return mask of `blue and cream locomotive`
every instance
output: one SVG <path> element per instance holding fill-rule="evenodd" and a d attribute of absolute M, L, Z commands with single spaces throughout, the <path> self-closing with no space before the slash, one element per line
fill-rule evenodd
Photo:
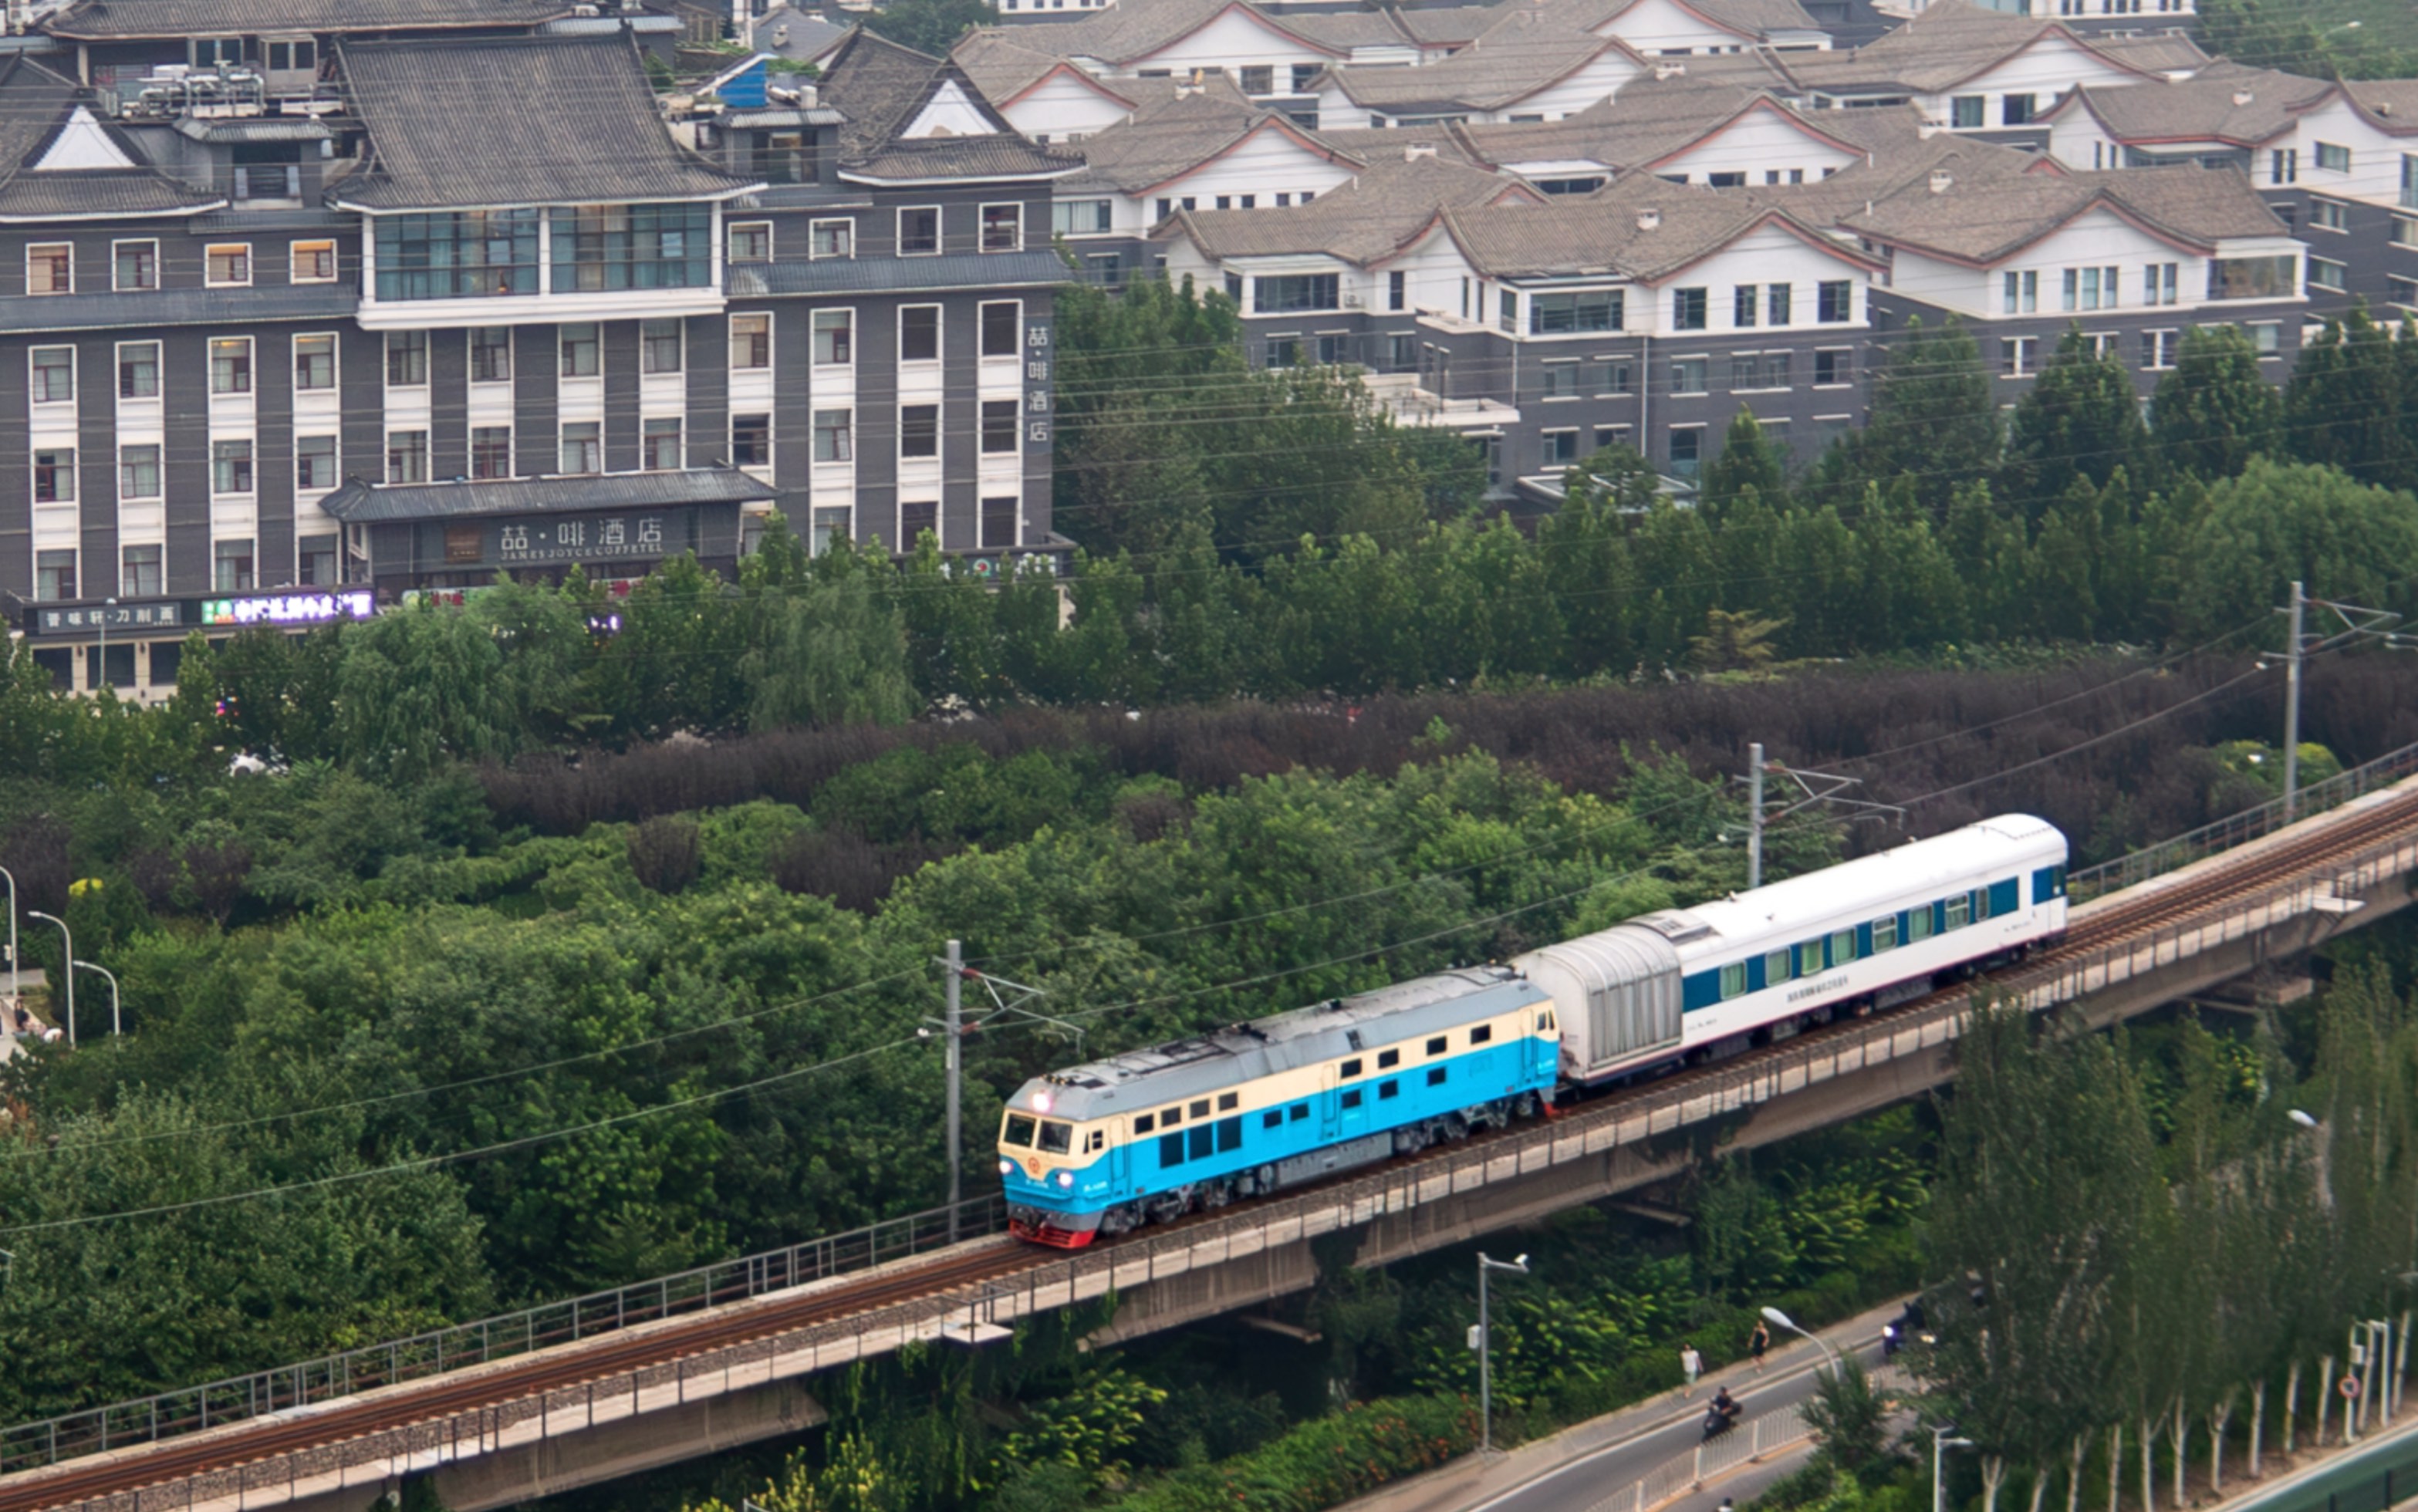
<path fill-rule="evenodd" d="M 2005 816 L 1689 909 L 1662 910 L 1494 966 L 1448 971 L 1033 1078 L 1018 1091 L 1003 1116 L 999 1153 L 1013 1233 L 1064 1247 L 1291 1185 L 1546 1111 L 1559 1090 L 1605 1084 L 1795 1033 L 1840 1015 L 1913 1000 L 1947 979 L 2012 959 L 2064 931 L 2066 840 L 2051 824 L 2027 816 Z"/>

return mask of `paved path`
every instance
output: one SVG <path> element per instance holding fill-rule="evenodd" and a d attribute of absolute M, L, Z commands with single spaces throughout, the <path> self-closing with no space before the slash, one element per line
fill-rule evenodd
<path fill-rule="evenodd" d="M 1743 1407 L 1742 1422 L 1810 1396 L 1822 1354 L 1812 1343 L 1781 1334 L 1760 1376 L 1746 1363 L 1709 1373 L 1690 1400 L 1675 1390 L 1485 1460 L 1475 1456 L 1380 1489 L 1345 1506 L 1341 1512 L 1588 1512 L 1599 1502 L 1622 1490 L 1665 1461 L 1690 1452 L 1700 1441 L 1704 1406 L 1715 1388 L 1725 1384 Z M 1671 1512 L 1713 1512 L 1724 1495 L 1742 1501 L 1800 1463 L 1809 1445 L 1768 1456 L 1760 1464 L 1742 1464 L 1728 1475 L 1670 1504 Z M 1880 1327 L 1901 1309 L 1895 1301 L 1822 1332 L 1833 1347 L 1876 1363 Z"/>

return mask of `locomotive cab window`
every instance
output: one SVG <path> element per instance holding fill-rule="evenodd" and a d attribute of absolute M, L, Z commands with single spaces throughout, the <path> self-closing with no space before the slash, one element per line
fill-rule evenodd
<path fill-rule="evenodd" d="M 1058 1121 L 1043 1121 L 1040 1127 L 1038 1148 L 1042 1153 L 1062 1154 L 1072 1153 L 1074 1129 L 1072 1124 Z"/>
<path fill-rule="evenodd" d="M 1893 914 L 1874 921 L 1872 926 L 1873 950 L 1875 955 L 1893 949 L 1897 942 L 1897 920 Z"/>
<path fill-rule="evenodd" d="M 1428 1086 L 1443 1086 L 1447 1078 L 1447 1067 L 1436 1066 L 1429 1069 L 1426 1074 Z"/>
<path fill-rule="evenodd" d="M 1308 1119 L 1309 1107 L 1307 1103 L 1293 1105 L 1288 1111 L 1288 1122 L 1301 1122 Z"/>
<path fill-rule="evenodd" d="M 1469 1037 L 1472 1046 L 1490 1043 L 1492 1037 L 1492 1027 L 1489 1025 L 1481 1025 L 1471 1030 Z"/>
<path fill-rule="evenodd" d="M 1557 1025 L 1555 1016 L 1550 1011 L 1538 1015 L 1537 1030 L 1539 1033 L 1555 1031 Z"/>
<path fill-rule="evenodd" d="M 1747 989 L 1747 962 L 1737 962 L 1724 965 L 1720 969 L 1719 983 L 1719 997 L 1725 1000 L 1742 995 Z"/>
<path fill-rule="evenodd" d="M 1188 1115 L 1195 1120 L 1208 1117 L 1210 1113 L 1210 1102 L 1206 1099 L 1191 1101 L 1188 1106 Z"/>
<path fill-rule="evenodd" d="M 1858 955 L 1856 931 L 1852 928 L 1833 933 L 1829 941 L 1830 958 L 1833 965 L 1844 964 L 1855 960 Z"/>
<path fill-rule="evenodd" d="M 1767 985 L 1775 985 L 1792 979 L 1794 975 L 1794 957 L 1790 950 L 1784 948 L 1768 954 L 1765 961 Z"/>
<path fill-rule="evenodd" d="M 1037 1120 L 1024 1114 L 1009 1113 L 1006 1118 L 1002 1137 L 1002 1143 L 1014 1146 L 1029 1148 L 1033 1144 Z"/>
<path fill-rule="evenodd" d="M 1388 1048 L 1380 1052 L 1377 1059 L 1377 1064 L 1380 1070 L 1399 1065 L 1400 1058 L 1400 1050 Z"/>
<path fill-rule="evenodd" d="M 1971 922 L 1971 894 L 1960 893 L 1948 899 L 1946 905 L 1945 929 L 1951 931 L 1964 926 Z"/>
<path fill-rule="evenodd" d="M 1104 1151 L 1106 1144 L 1106 1132 L 1095 1130 L 1089 1135 L 1087 1153 L 1094 1153 Z"/>
<path fill-rule="evenodd" d="M 1180 1106 L 1165 1108 L 1159 1115 L 1159 1123 L 1162 1127 L 1174 1127 L 1182 1122 L 1183 1115 Z"/>
<path fill-rule="evenodd" d="M 1399 1082 L 1393 1078 L 1379 1083 L 1379 1100 L 1392 1099 L 1399 1095 Z"/>
<path fill-rule="evenodd" d="M 1428 1039 L 1425 1046 L 1425 1053 L 1431 1056 L 1445 1054 L 1448 1046 L 1448 1038 L 1443 1035 Z"/>
<path fill-rule="evenodd" d="M 1362 1074 L 1363 1062 L 1358 1058 L 1342 1061 L 1339 1070 L 1340 1077 L 1345 1078 L 1355 1077 Z"/>

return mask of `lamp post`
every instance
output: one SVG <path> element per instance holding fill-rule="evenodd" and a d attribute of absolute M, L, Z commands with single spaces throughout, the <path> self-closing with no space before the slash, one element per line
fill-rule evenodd
<path fill-rule="evenodd" d="M 1490 1272 L 1498 1270 L 1523 1275 L 1530 1274 L 1525 1253 L 1507 1262 L 1494 1260 L 1480 1252 L 1477 1258 L 1479 1302 L 1479 1316 L 1476 1342 L 1480 1354 L 1481 1435 L 1481 1455 L 1491 1453 L 1491 1321 L 1488 1277 Z"/>
<path fill-rule="evenodd" d="M 1934 1440 L 1933 1512 L 1944 1512 L 1944 1453 L 1948 1448 L 1974 1447 L 1972 1441 L 1952 1436 L 1955 1432 L 1954 1425 L 1941 1425 L 1929 1428 Z"/>
<path fill-rule="evenodd" d="M 122 1023 L 120 1014 L 121 996 L 118 983 L 113 972 L 94 963 L 81 960 L 72 960 L 69 967 L 92 970 L 103 976 L 109 985 L 112 995 L 112 1030 L 114 1037 L 122 1035 Z"/>
<path fill-rule="evenodd" d="M 65 988 L 65 1001 L 69 1042 L 72 1049 L 76 1043 L 74 1006 L 74 985 L 72 965 L 69 964 L 61 972 Z M 71 963 L 73 959 L 71 934 L 67 924 L 63 919 L 36 910 L 28 909 L 26 917 L 54 923 L 61 928 L 65 945 L 62 961 Z"/>
<path fill-rule="evenodd" d="M 1835 1350 L 1820 1337 L 1799 1327 L 1786 1314 L 1776 1307 L 1766 1306 L 1760 1309 L 1761 1316 L 1771 1324 L 1808 1339 L 1816 1344 L 1826 1356 L 1835 1380 L 1841 1373 L 1840 1359 Z"/>
<path fill-rule="evenodd" d="M 17 891 L 13 877 L 6 868 L 0 868 L 0 879 L 6 879 L 8 902 L 8 959 L 10 970 L 10 995 L 12 1005 L 22 996 L 17 928 Z"/>

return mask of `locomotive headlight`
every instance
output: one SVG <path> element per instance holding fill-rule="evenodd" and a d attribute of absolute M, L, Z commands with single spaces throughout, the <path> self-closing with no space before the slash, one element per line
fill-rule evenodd
<path fill-rule="evenodd" d="M 1074 1173 L 1070 1170 L 1061 1169 L 1056 1176 L 1057 1184 L 1065 1189 L 1071 1189 L 1075 1184 Z"/>
<path fill-rule="evenodd" d="M 1016 1168 L 1016 1163 L 1011 1158 L 1002 1157 L 999 1162 L 1000 1172 L 1003 1175 L 1011 1175 Z"/>
<path fill-rule="evenodd" d="M 1037 1091 L 1032 1095 L 1031 1104 L 1034 1111 L 1047 1114 L 1051 1106 L 1050 1095 L 1045 1091 Z"/>

